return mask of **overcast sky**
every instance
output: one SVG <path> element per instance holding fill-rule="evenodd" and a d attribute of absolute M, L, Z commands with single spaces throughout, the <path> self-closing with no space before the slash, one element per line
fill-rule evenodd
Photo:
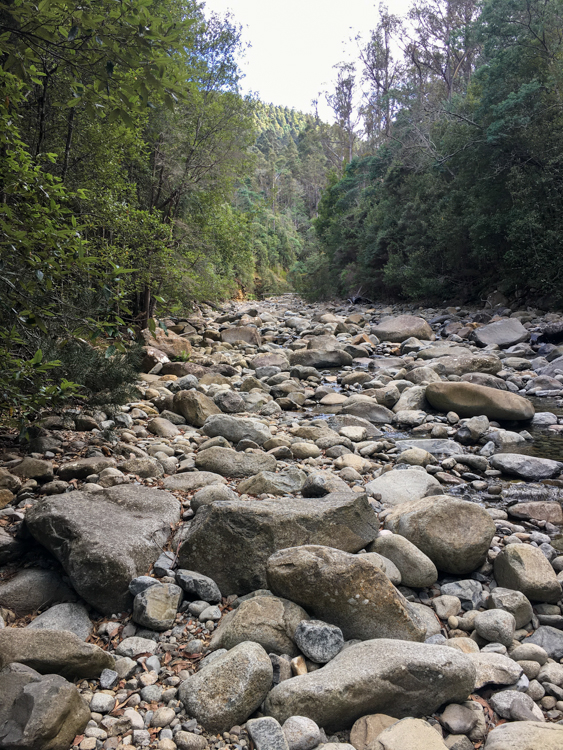
<path fill-rule="evenodd" d="M 324 89 L 329 88 L 336 74 L 332 66 L 342 61 L 355 59 L 355 45 L 353 39 L 360 32 L 366 39 L 377 20 L 377 3 L 372 0 L 205 0 L 207 9 L 223 14 L 229 9 L 238 23 L 243 26 L 243 39 L 251 44 L 241 65 L 245 77 L 242 83 L 243 90 L 257 92 L 264 102 L 291 107 L 306 112 L 312 111 L 311 102 Z M 402 13 L 407 0 L 391 0 L 388 4 L 390 12 Z M 319 106 L 319 114 L 325 119 L 328 115 L 328 108 Z"/>

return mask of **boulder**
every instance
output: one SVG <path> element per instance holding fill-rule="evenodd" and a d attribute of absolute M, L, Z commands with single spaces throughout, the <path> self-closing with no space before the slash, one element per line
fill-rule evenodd
<path fill-rule="evenodd" d="M 222 414 L 220 409 L 211 398 L 195 390 L 183 390 L 174 394 L 172 410 L 185 418 L 188 424 L 197 427 L 202 427 L 209 416 L 213 415 Z"/>
<path fill-rule="evenodd" d="M 31 457 L 27 457 L 11 470 L 12 474 L 23 480 L 30 479 L 34 479 L 41 483 L 50 481 L 54 478 L 53 466 L 52 462 Z"/>
<path fill-rule="evenodd" d="M 151 420 L 147 425 L 147 430 L 153 434 L 159 436 L 159 437 L 172 438 L 180 434 L 180 431 L 177 426 L 167 419 L 160 417 Z"/>
<path fill-rule="evenodd" d="M 379 524 L 365 494 L 348 492 L 330 494 L 311 502 L 291 497 L 260 500 L 219 502 L 200 507 L 179 550 L 179 566 L 204 573 L 215 581 L 225 596 L 233 593 L 244 594 L 266 586 L 266 561 L 277 550 L 308 543 L 325 544 L 350 552 L 357 552 L 375 538 Z M 229 565 L 224 565 L 224 554 L 228 549 Z"/>
<path fill-rule="evenodd" d="M 135 596 L 133 610 L 133 621 L 143 627 L 157 631 L 166 631 L 173 627 L 175 619 L 182 597 L 182 589 L 178 586 L 168 583 L 164 584 L 156 583 Z"/>
<path fill-rule="evenodd" d="M 206 487 L 212 486 L 225 485 L 226 481 L 224 477 L 216 473 L 204 471 L 196 471 L 192 472 L 184 472 L 171 476 L 165 478 L 163 482 L 164 489 L 169 490 L 178 490 L 188 492 Z"/>
<path fill-rule="evenodd" d="M 79 603 L 62 603 L 54 606 L 44 612 L 34 619 L 27 627 L 28 629 L 69 631 L 77 635 L 80 639 L 85 641 L 91 634 L 93 626 L 87 611 L 83 605 Z"/>
<path fill-rule="evenodd" d="M 294 638 L 296 644 L 303 654 L 314 663 L 323 664 L 327 663 L 335 657 L 342 649 L 344 645 L 344 638 L 341 629 L 336 626 L 330 624 L 319 620 L 308 620 L 303 619 L 299 624 L 295 631 Z"/>
<path fill-rule="evenodd" d="M 220 334 L 221 341 L 233 344 L 237 341 L 241 341 L 256 346 L 261 346 L 262 340 L 259 332 L 255 326 L 235 326 L 222 330 Z"/>
<path fill-rule="evenodd" d="M 185 355 L 191 355 L 192 348 L 188 339 L 180 336 L 170 330 L 166 331 L 160 328 L 156 328 L 153 334 L 149 329 L 144 329 L 141 333 L 145 346 L 154 348 L 163 353 L 171 359 Z"/>
<path fill-rule="evenodd" d="M 194 571 L 180 569 L 176 571 L 176 581 L 190 598 L 215 604 L 220 603 L 222 597 L 219 588 L 215 582 L 210 578 Z"/>
<path fill-rule="evenodd" d="M 59 466 L 57 473 L 57 478 L 63 481 L 68 481 L 72 479 L 83 479 L 92 474 L 100 474 L 105 468 L 113 468 L 117 465 L 115 459 L 107 457 L 95 456 L 96 457 L 78 459 L 67 462 Z"/>
<path fill-rule="evenodd" d="M 273 716 L 282 723 L 293 715 L 307 716 L 328 731 L 343 730 L 365 714 L 384 713 L 401 718 L 407 716 L 424 716 L 432 713 L 445 702 L 463 702 L 474 689 L 475 668 L 468 656 L 448 647 L 386 639 L 382 638 L 352 645 L 342 651 L 330 662 L 321 669 L 280 683 L 269 693 L 264 706 L 264 713 Z"/>
<path fill-rule="evenodd" d="M 517 722 L 505 723 L 494 728 L 487 737 L 484 750 L 561 750 L 563 746 L 563 726 L 556 724 L 547 724 L 531 721 L 519 721 Z"/>
<path fill-rule="evenodd" d="M 475 688 L 477 691 L 486 685 L 511 685 L 516 683 L 519 679 L 523 672 L 522 667 L 516 662 L 507 656 L 500 653 L 480 651 L 482 652 L 470 653 L 467 655 L 472 661 L 476 669 Z"/>
<path fill-rule="evenodd" d="M 203 450 L 198 453 L 195 460 L 196 466 L 199 470 L 215 473 L 228 477 L 250 477 L 264 471 L 269 472 L 274 472 L 278 463 L 274 456 L 260 451 L 241 452 L 228 448 L 215 446 Z"/>
<path fill-rule="evenodd" d="M 393 724 L 384 730 L 370 745 L 370 750 L 406 750 L 406 748 L 416 748 L 416 750 L 447 750 L 448 746 L 444 742 L 440 732 L 430 724 L 424 720 L 412 718 L 406 718 Z"/>
<path fill-rule="evenodd" d="M 403 536 L 429 557 L 439 570 L 457 575 L 473 572 L 484 562 L 493 536 L 496 532 L 496 527 L 490 515 L 479 505 L 445 495 L 441 495 L 404 503 L 391 511 L 385 518 L 385 528 Z"/>
<path fill-rule="evenodd" d="M 349 399 L 342 408 L 342 414 L 360 417 L 367 420 L 373 424 L 391 424 L 395 416 L 393 412 L 382 405 L 378 404 L 376 400 L 366 396 L 354 396 Z"/>
<path fill-rule="evenodd" d="M 400 572 L 402 585 L 417 588 L 425 588 L 433 585 L 438 579 L 438 572 L 432 560 L 407 539 L 399 534 L 381 534 L 366 548 L 368 552 L 376 552 L 392 561 Z"/>
<path fill-rule="evenodd" d="M 530 401 L 513 393 L 470 383 L 460 381 L 458 382 L 444 382 L 430 383 L 426 389 L 426 397 L 430 404 L 436 409 L 444 412 L 453 411 L 461 417 L 485 416 L 494 420 L 530 420 L 534 414 L 534 408 Z"/>
<path fill-rule="evenodd" d="M 97 678 L 105 668 L 113 668 L 114 660 L 112 656 L 97 646 L 85 643 L 76 635 L 68 631 L 44 630 L 35 630 L 27 628 L 5 628 L 0 630 L 0 668 L 2 669 L 12 662 L 24 664 L 43 674 L 58 674 L 68 679 L 81 678 Z"/>
<path fill-rule="evenodd" d="M 520 629 L 526 626 L 532 620 L 533 611 L 531 603 L 523 593 L 497 585 L 492 591 L 486 602 L 487 609 L 501 609 L 513 615 L 515 619 L 516 628 Z"/>
<path fill-rule="evenodd" d="M 543 553 L 537 548 L 527 544 L 508 544 L 494 560 L 494 573 L 497 584 L 504 588 L 519 591 L 532 601 L 549 602 L 557 602 L 561 597 L 561 586 L 551 565 Z"/>
<path fill-rule="evenodd" d="M 34 670 L 20 664 L 11 664 L 0 672 L 0 747 L 10 750 L 67 750 L 71 745 L 75 736 L 82 732 L 90 719 L 90 712 L 85 702 L 74 685 L 59 675 L 53 674 L 43 676 Z"/>
<path fill-rule="evenodd" d="M 235 417 L 225 414 L 214 414 L 207 418 L 203 427 L 202 432 L 210 437 L 222 436 L 233 443 L 237 443 L 243 439 L 251 440 L 259 445 L 261 445 L 272 437 L 269 427 L 259 420 L 255 419 L 239 417 Z"/>
<path fill-rule="evenodd" d="M 63 581 L 58 573 L 52 570 L 28 568 L 17 571 L 14 577 L 0 583 L 0 605 L 14 611 L 18 616 L 22 616 L 34 613 L 39 609 L 46 606 L 63 602 L 74 602 L 77 598 L 76 593 Z"/>
<path fill-rule="evenodd" d="M 170 493 L 142 486 L 123 485 L 92 493 L 78 491 L 48 497 L 37 502 L 28 512 L 26 518 L 27 527 L 35 539 L 49 550 L 61 563 L 77 592 L 100 612 L 108 614 L 122 612 L 131 607 L 132 601 L 128 586 L 132 579 L 146 572 L 159 556 L 170 535 L 170 526 L 180 520 L 180 504 Z"/>
<path fill-rule="evenodd" d="M 289 362 L 292 367 L 298 365 L 306 367 L 313 367 L 318 369 L 347 366 L 352 364 L 353 359 L 351 355 L 342 350 L 325 351 L 318 349 L 297 350 L 289 354 Z"/>
<path fill-rule="evenodd" d="M 426 630 L 408 602 L 395 588 L 384 573 L 362 555 L 353 555 L 338 549 L 317 545 L 306 545 L 280 550 L 271 556 L 267 565 L 267 578 L 270 589 L 276 594 L 296 602 L 320 619 L 338 626 L 346 639 L 396 638 L 402 640 L 424 641 Z"/>
<path fill-rule="evenodd" d="M 491 375 L 495 375 L 503 369 L 502 362 L 496 355 L 483 353 L 475 354 L 468 353 L 464 356 L 448 356 L 440 358 L 440 366 L 444 368 L 445 375 L 455 375 L 462 376 L 469 373 L 483 373 Z"/>
<path fill-rule="evenodd" d="M 368 750 L 371 745 L 383 731 L 393 724 L 397 723 L 397 718 L 383 714 L 373 714 L 364 716 L 357 720 L 352 727 L 350 734 L 350 744 L 357 750 Z"/>
<path fill-rule="evenodd" d="M 410 501 L 419 499 L 428 496 L 435 496 L 443 493 L 442 487 L 437 479 L 424 471 L 406 469 L 389 471 L 364 486 L 369 495 L 381 494 L 381 502 L 387 507 L 394 507 Z"/>
<path fill-rule="evenodd" d="M 207 730 L 214 733 L 229 731 L 233 726 L 243 724 L 261 704 L 272 686 L 273 668 L 268 654 L 258 643 L 243 642 L 210 662 L 197 672 L 180 684 L 179 696 L 188 715 L 196 719 Z"/>
<path fill-rule="evenodd" d="M 530 333 L 517 318 L 509 318 L 511 319 L 500 320 L 478 328 L 473 332 L 473 337 L 478 344 L 485 346 L 495 344 L 502 348 L 506 348 L 527 340 L 530 338 Z"/>
<path fill-rule="evenodd" d="M 286 355 L 284 353 L 276 352 L 260 353 L 249 362 L 249 367 L 255 370 L 262 367 L 279 367 L 281 371 L 288 371 L 290 366 Z"/>
<path fill-rule="evenodd" d="M 410 337 L 414 337 L 423 340 L 434 340 L 434 335 L 429 323 L 422 318 L 410 315 L 401 315 L 396 317 L 385 317 L 376 325 L 371 327 L 371 334 L 383 341 L 389 341 L 395 343 L 401 343 Z"/>
<path fill-rule="evenodd" d="M 309 619 L 307 612 L 295 603 L 275 596 L 257 596 L 242 602 L 236 609 L 224 615 L 210 642 L 210 649 L 214 650 L 222 648 L 228 650 L 245 641 L 259 643 L 268 653 L 287 654 L 293 657 L 298 655 L 299 651 L 294 642 L 295 631 L 301 621 Z"/>
<path fill-rule="evenodd" d="M 262 472 L 243 481 L 237 487 L 237 492 L 256 496 L 264 493 L 275 495 L 284 495 L 300 491 L 305 483 L 307 476 L 304 472 L 295 467 L 291 466 L 284 472 L 275 473 L 266 471 Z M 342 489 L 348 490 L 348 486 L 341 482 L 344 486 Z"/>
<path fill-rule="evenodd" d="M 502 453 L 491 456 L 490 463 L 493 469 L 499 470 L 509 476 L 515 476 L 528 481 L 536 481 L 551 478 L 559 474 L 563 466 L 561 462 L 521 454 L 505 453 Z"/>
<path fill-rule="evenodd" d="M 548 625 L 540 625 L 530 637 L 525 640 L 524 644 L 532 644 L 541 648 L 547 653 L 549 657 L 558 661 L 563 658 L 563 631 Z"/>

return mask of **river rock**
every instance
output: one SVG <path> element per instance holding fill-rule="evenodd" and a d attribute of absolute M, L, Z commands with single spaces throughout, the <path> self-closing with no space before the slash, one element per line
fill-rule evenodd
<path fill-rule="evenodd" d="M 237 488 L 238 492 L 256 496 L 263 493 L 275 495 L 284 495 L 300 491 L 307 479 L 307 475 L 298 468 L 291 466 L 285 471 L 277 473 L 265 471 L 257 474 L 241 482 Z M 340 480 L 344 486 L 344 490 L 348 490 L 348 486 Z"/>
<path fill-rule="evenodd" d="M 534 414 L 534 408 L 530 401 L 513 393 L 466 382 L 436 382 L 428 385 L 426 389 L 426 398 L 434 408 L 444 412 L 453 411 L 461 417 L 485 416 L 494 420 L 530 420 Z"/>
<path fill-rule="evenodd" d="M 237 443 L 243 439 L 247 439 L 251 440 L 259 445 L 261 445 L 272 437 L 269 427 L 256 419 L 239 417 L 235 417 L 225 414 L 215 414 L 208 417 L 203 425 L 202 432 L 210 437 L 222 436 L 233 443 Z"/>
<path fill-rule="evenodd" d="M 20 664 L 11 664 L 0 672 L 0 747 L 10 750 L 67 750 L 71 745 L 75 736 L 83 731 L 90 719 L 90 712 L 85 702 L 74 685 L 59 675 L 53 674 L 43 676 L 36 671 Z"/>
<path fill-rule="evenodd" d="M 499 653 L 481 651 L 477 653 L 469 653 L 468 656 L 472 661 L 476 669 L 475 689 L 478 690 L 488 684 L 495 685 L 511 685 L 516 683 L 522 674 L 522 668 L 519 664 L 508 657 Z"/>
<path fill-rule="evenodd" d="M 269 472 L 274 472 L 278 462 L 272 455 L 258 451 L 252 452 L 239 452 L 232 449 L 215 446 L 201 451 L 197 454 L 195 462 L 198 469 L 205 471 L 219 474 L 228 477 L 250 477 L 264 471 Z"/>
<path fill-rule="evenodd" d="M 165 478 L 163 482 L 163 487 L 168 490 L 178 490 L 188 492 L 199 489 L 214 486 L 225 485 L 226 481 L 224 477 L 216 473 L 204 471 L 195 471 L 193 472 L 184 472 Z"/>
<path fill-rule="evenodd" d="M 410 315 L 401 315 L 396 317 L 385 317 L 376 325 L 371 327 L 371 333 L 382 341 L 389 341 L 395 343 L 401 343 L 410 337 L 414 337 L 421 340 L 434 340 L 434 335 L 429 323 L 422 318 Z"/>
<path fill-rule="evenodd" d="M 397 723 L 397 718 L 383 714 L 373 714 L 364 716 L 357 720 L 352 727 L 350 734 L 350 742 L 356 750 L 368 750 L 371 745 L 383 731 L 393 724 Z"/>
<path fill-rule="evenodd" d="M 435 496 L 443 493 L 442 487 L 437 479 L 424 471 L 404 469 L 388 471 L 366 485 L 365 488 L 369 495 L 377 494 L 381 495 L 381 502 L 388 507 L 393 507 L 409 501 L 416 500 L 428 496 Z"/>
<path fill-rule="evenodd" d="M 503 587 L 499 585 L 491 591 L 491 593 L 487 600 L 486 605 L 489 609 L 500 609 L 510 613 L 514 616 L 516 628 L 523 628 L 531 621 L 533 613 L 532 605 L 528 599 L 522 592 Z"/>
<path fill-rule="evenodd" d="M 266 588 L 266 561 L 276 550 L 312 543 L 329 545 L 350 552 L 357 552 L 373 540 L 377 532 L 378 522 L 365 494 L 347 492 L 330 494 L 310 502 L 291 497 L 260 500 L 219 502 L 200 507 L 179 551 L 179 566 L 198 571 L 210 576 L 219 586 L 223 595 L 248 593 L 260 588 Z M 224 554 L 228 549 L 229 565 L 224 565 Z"/>
<path fill-rule="evenodd" d="M 260 334 L 256 327 L 250 326 L 234 326 L 221 331 L 220 335 L 221 341 L 233 344 L 235 341 L 241 341 L 256 346 L 261 346 L 262 341 Z"/>
<path fill-rule="evenodd" d="M 268 693 L 272 683 L 273 673 L 272 663 L 265 650 L 258 643 L 244 642 L 210 662 L 202 669 L 180 684 L 179 695 L 188 716 L 195 718 L 207 730 L 214 733 L 229 731 L 233 726 L 243 724 L 261 704 Z"/>
<path fill-rule="evenodd" d="M 563 467 L 563 463 L 557 461 L 520 454 L 504 453 L 500 453 L 490 457 L 490 463 L 493 469 L 499 470 L 505 474 L 511 476 L 515 476 L 528 481 L 534 481 L 551 478 L 559 474 Z"/>
<path fill-rule="evenodd" d="M 375 639 L 347 647 L 321 669 L 280 683 L 268 694 L 263 711 L 283 722 L 293 715 L 304 715 L 329 731 L 344 729 L 366 714 L 385 713 L 400 718 L 407 716 L 424 716 L 432 713 L 445 702 L 463 702 L 474 689 L 475 668 L 468 656 L 446 647 L 386 639 Z"/>
<path fill-rule="evenodd" d="M 431 586 L 438 580 L 438 572 L 432 560 L 406 538 L 398 534 L 385 534 L 379 536 L 366 548 L 368 552 L 376 552 L 392 561 L 400 572 L 402 585 L 417 588 L 423 588 Z"/>
<path fill-rule="evenodd" d="M 146 628 L 157 631 L 164 631 L 173 628 L 175 617 L 182 599 L 182 588 L 173 584 L 164 584 L 158 583 L 147 588 L 135 596 L 133 607 L 133 621 Z"/>
<path fill-rule="evenodd" d="M 291 601 L 273 596 L 257 596 L 242 602 L 236 609 L 224 615 L 210 642 L 210 649 L 214 650 L 222 648 L 229 649 L 245 641 L 259 643 L 268 653 L 287 654 L 293 657 L 298 655 L 299 651 L 294 641 L 295 632 L 301 621 L 308 620 L 308 614 L 304 609 Z"/>
<path fill-rule="evenodd" d="M 404 750 L 410 747 L 420 750 L 447 750 L 447 746 L 444 742 L 439 732 L 427 722 L 420 719 L 406 718 L 393 724 L 382 732 L 370 745 L 370 750 Z"/>
<path fill-rule="evenodd" d="M 547 724 L 531 721 L 518 721 L 497 726 L 489 733 L 483 750 L 561 750 L 563 746 L 563 726 L 556 724 Z"/>
<path fill-rule="evenodd" d="M 504 588 L 520 591 L 530 600 L 544 602 L 556 602 L 562 597 L 561 586 L 557 579 L 554 571 L 547 559 L 539 549 L 527 544 L 508 544 L 494 560 L 494 574 L 498 585 Z"/>
<path fill-rule="evenodd" d="M 548 625 L 540 625 L 530 637 L 526 639 L 525 643 L 535 645 L 541 647 L 548 655 L 551 659 L 559 660 L 563 658 L 563 631 Z"/>
<path fill-rule="evenodd" d="M 57 471 L 57 476 L 59 480 L 67 481 L 74 479 L 84 479 L 88 476 L 94 474 L 100 474 L 105 468 L 113 468 L 117 465 L 115 459 L 107 457 L 97 456 L 95 457 L 78 459 L 62 464 Z"/>
<path fill-rule="evenodd" d="M 286 720 L 283 725 L 282 730 L 285 736 L 290 750 L 312 750 L 318 746 L 321 741 L 321 733 L 319 728 L 316 723 L 306 717 L 298 716 L 293 716 Z"/>
<path fill-rule="evenodd" d="M 0 665 L 2 669 L 12 662 L 24 664 L 43 674 L 59 674 L 68 679 L 98 677 L 104 669 L 113 667 L 114 661 L 112 656 L 97 646 L 85 643 L 76 635 L 68 631 L 44 630 L 35 630 L 27 628 L 5 628 L 0 630 Z"/>
<path fill-rule="evenodd" d="M 511 613 L 501 610 L 495 609 L 491 609 L 483 612 L 479 612 L 475 618 L 475 629 L 478 635 L 490 642 L 496 643 L 500 643 L 508 648 L 512 645 L 516 626 L 515 618 Z"/>
<path fill-rule="evenodd" d="M 202 427 L 209 416 L 223 414 L 218 406 L 207 396 L 195 390 L 184 390 L 174 394 L 172 410 L 185 418 L 188 424 L 197 427 Z"/>
<path fill-rule="evenodd" d="M 441 495 L 404 503 L 391 511 L 385 518 L 385 528 L 403 536 L 429 557 L 439 570 L 458 575 L 473 572 L 484 562 L 492 539 L 496 531 L 495 525 L 490 515 L 481 507 L 474 503 L 461 500 L 445 495 Z"/>
<path fill-rule="evenodd" d="M 335 657 L 342 649 L 344 645 L 344 640 L 342 632 L 338 627 L 319 620 L 302 620 L 299 624 L 295 632 L 294 639 L 296 644 L 304 655 L 314 663 L 325 664 Z"/>
<path fill-rule="evenodd" d="M 83 605 L 79 603 L 62 603 L 54 606 L 44 612 L 34 619 L 27 627 L 28 629 L 55 630 L 69 631 L 77 635 L 80 639 L 85 641 L 92 632 L 93 626 L 87 611 Z"/>
<path fill-rule="evenodd" d="M 151 420 L 147 425 L 147 430 L 156 436 L 167 438 L 172 438 L 180 434 L 180 431 L 177 426 L 167 419 L 160 417 Z"/>
<path fill-rule="evenodd" d="M 63 602 L 74 602 L 77 598 L 76 592 L 63 582 L 57 571 L 30 568 L 17 571 L 15 575 L 6 581 L 0 582 L 0 605 L 12 610 L 20 616 L 27 615 L 35 612 L 42 607 Z"/>
<path fill-rule="evenodd" d="M 152 333 L 149 329 L 145 329 L 140 333 L 143 339 L 146 347 L 151 347 L 163 353 L 168 357 L 172 359 L 185 355 L 190 355 L 192 350 L 191 345 L 189 340 L 177 334 L 170 330 L 165 331 L 161 328 L 157 328 Z"/>
<path fill-rule="evenodd" d="M 325 351 L 318 349 L 295 350 L 289 354 L 289 362 L 292 367 L 299 365 L 306 367 L 313 367 L 318 369 L 338 367 L 343 367 L 352 364 L 353 359 L 351 355 L 342 350 L 337 350 Z"/>
<path fill-rule="evenodd" d="M 78 593 L 100 612 L 109 614 L 123 611 L 131 607 L 132 601 L 128 588 L 130 580 L 146 572 L 158 557 L 170 534 L 170 526 L 180 520 L 180 504 L 170 493 L 142 486 L 122 485 L 93 493 L 77 491 L 40 500 L 27 513 L 26 522 L 31 534 L 60 561 Z"/>
<path fill-rule="evenodd" d="M 281 550 L 270 557 L 267 566 L 267 576 L 269 587 L 274 593 L 296 602 L 320 619 L 337 625 L 347 639 L 395 638 L 405 640 L 424 640 L 426 630 L 413 610 L 381 570 L 368 561 L 361 555 L 353 555 L 337 549 L 316 545 L 306 545 Z"/>
<path fill-rule="evenodd" d="M 176 571 L 176 581 L 190 598 L 193 598 L 214 604 L 220 603 L 222 597 L 218 586 L 211 578 L 194 571 L 180 569 Z"/>
<path fill-rule="evenodd" d="M 495 344 L 502 348 L 506 348 L 527 340 L 530 338 L 530 333 L 517 318 L 511 318 L 510 319 L 500 320 L 478 328 L 473 332 L 473 339 L 483 346 Z"/>

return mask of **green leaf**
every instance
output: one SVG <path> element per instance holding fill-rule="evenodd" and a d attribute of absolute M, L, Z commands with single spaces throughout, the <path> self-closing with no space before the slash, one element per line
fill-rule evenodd
<path fill-rule="evenodd" d="M 77 37 L 79 33 L 80 27 L 76 25 L 72 26 L 69 32 L 67 37 L 68 41 L 73 41 Z"/>
<path fill-rule="evenodd" d="M 43 358 L 43 353 L 41 349 L 38 349 L 30 362 L 31 366 L 32 365 L 40 364 Z"/>

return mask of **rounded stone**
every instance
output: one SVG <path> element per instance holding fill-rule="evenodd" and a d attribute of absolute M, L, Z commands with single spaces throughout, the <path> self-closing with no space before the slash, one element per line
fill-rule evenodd
<path fill-rule="evenodd" d="M 514 638 L 514 634 L 516 627 L 515 617 L 511 613 L 501 610 L 492 609 L 483 612 L 479 612 L 475 618 L 475 628 L 478 634 L 487 641 L 494 643 L 500 643 L 507 647 L 511 645 Z"/>
<path fill-rule="evenodd" d="M 287 719 L 282 726 L 282 730 L 285 736 L 289 750 L 312 750 L 317 747 L 321 740 L 320 730 L 317 724 L 312 720 L 306 717 L 300 716 L 292 716 Z"/>
<path fill-rule="evenodd" d="M 295 642 L 305 656 L 315 663 L 324 664 L 328 662 L 336 656 L 342 649 L 344 644 L 344 640 L 342 632 L 337 626 L 329 624 L 319 620 L 303 620 L 299 624 L 295 632 L 294 637 Z"/>

